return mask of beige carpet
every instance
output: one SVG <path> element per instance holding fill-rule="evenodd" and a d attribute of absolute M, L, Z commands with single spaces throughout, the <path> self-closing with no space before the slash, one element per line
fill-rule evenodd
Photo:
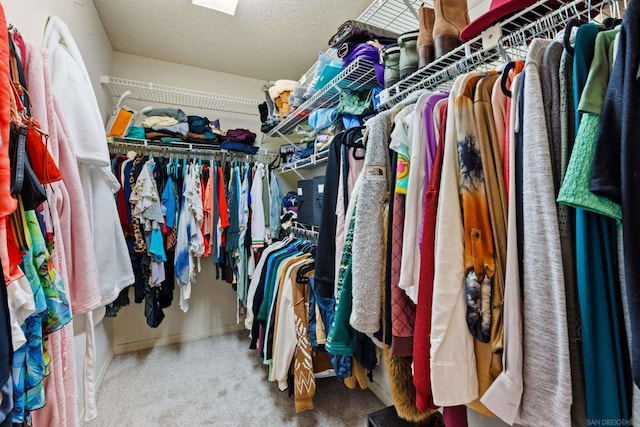
<path fill-rule="evenodd" d="M 247 333 L 243 331 L 216 337 L 121 355 L 115 357 L 97 394 L 99 416 L 85 425 L 89 427 L 140 426 L 367 426 L 367 414 L 385 407 L 370 391 L 350 390 L 335 378 L 318 379 L 314 410 L 295 414 L 293 399 L 286 392 L 280 392 L 275 383 L 266 381 L 267 370 L 254 350 L 249 350 Z"/>

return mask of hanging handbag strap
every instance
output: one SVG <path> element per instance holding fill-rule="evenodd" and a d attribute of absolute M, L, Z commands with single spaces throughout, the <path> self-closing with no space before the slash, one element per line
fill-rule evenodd
<path fill-rule="evenodd" d="M 27 128 L 24 126 L 16 126 L 18 133 L 17 142 L 15 148 L 15 153 L 14 178 L 11 187 L 11 193 L 15 195 L 20 194 L 22 190 L 24 182 L 25 165 L 26 155 L 26 140 Z"/>

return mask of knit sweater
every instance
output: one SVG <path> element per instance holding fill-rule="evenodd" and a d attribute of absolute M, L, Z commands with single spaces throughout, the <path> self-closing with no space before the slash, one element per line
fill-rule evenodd
<path fill-rule="evenodd" d="M 389 161 L 388 146 L 394 110 L 380 113 L 370 121 L 368 138 L 366 144 L 365 165 L 361 176 L 362 180 L 358 195 L 358 208 L 355 220 L 353 243 L 353 305 L 349 323 L 356 329 L 364 333 L 375 333 L 380 329 L 381 309 L 381 293 L 383 278 L 384 255 L 385 251 L 383 210 L 388 196 Z"/>
<path fill-rule="evenodd" d="M 295 405 L 296 413 L 313 408 L 313 399 L 316 389 L 314 369 L 314 361 L 312 358 L 312 350 L 309 339 L 308 322 L 309 315 L 308 310 L 308 290 L 307 285 L 298 283 L 296 277 L 300 268 L 298 268 L 293 271 L 290 279 L 293 283 L 293 308 L 295 320 L 297 343 L 293 365 L 294 375 L 294 389 Z M 307 272 L 304 276 L 308 279 L 314 272 L 312 270 Z"/>
<path fill-rule="evenodd" d="M 521 407 L 523 422 L 532 425 L 571 425 L 570 407 L 572 402 L 564 279 L 551 160 L 540 80 L 539 69 L 548 41 L 535 39 L 530 46 L 525 67 L 526 76 L 523 96 L 526 100 L 525 108 L 523 159 L 523 223 L 524 237 L 523 284 L 524 342 L 523 379 L 525 385 Z"/>

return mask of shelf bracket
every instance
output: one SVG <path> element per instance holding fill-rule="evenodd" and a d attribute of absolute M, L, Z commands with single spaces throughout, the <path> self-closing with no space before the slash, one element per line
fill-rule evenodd
<path fill-rule="evenodd" d="M 407 7 L 412 13 L 419 22 L 419 18 L 420 20 L 418 13 L 414 8 L 410 0 L 403 0 L 403 1 Z"/>

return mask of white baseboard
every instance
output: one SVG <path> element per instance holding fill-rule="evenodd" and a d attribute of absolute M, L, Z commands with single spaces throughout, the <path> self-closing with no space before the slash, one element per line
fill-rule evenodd
<path fill-rule="evenodd" d="M 228 325 L 192 333 L 182 333 L 156 338 L 114 345 L 114 350 L 115 354 L 121 354 L 162 346 L 201 339 L 208 337 L 216 336 L 245 329 L 243 323 Z"/>
<path fill-rule="evenodd" d="M 393 399 L 391 395 L 389 390 L 379 384 L 375 382 L 369 382 L 368 387 L 372 392 L 381 402 L 387 406 L 393 406 L 394 404 Z"/>

